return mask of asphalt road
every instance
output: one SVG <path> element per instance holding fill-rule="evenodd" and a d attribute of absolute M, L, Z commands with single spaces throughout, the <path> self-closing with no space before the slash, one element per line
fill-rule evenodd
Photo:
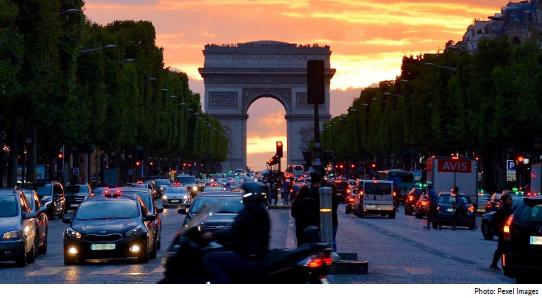
<path fill-rule="evenodd" d="M 471 284 L 510 283 L 515 281 L 497 272 L 488 269 L 497 242 L 484 240 L 479 229 L 475 231 L 445 229 L 441 231 L 421 229 L 425 221 L 398 212 L 396 219 L 373 217 L 359 218 L 353 215 L 346 215 L 341 204 L 339 212 L 339 228 L 337 238 L 339 252 L 357 252 L 360 260 L 368 260 L 370 273 L 362 275 L 330 275 L 327 280 L 331 283 L 463 283 Z M 58 220 L 50 221 L 48 251 L 46 255 L 40 255 L 35 263 L 28 264 L 26 268 L 16 268 L 12 262 L 0 262 L 0 283 L 129 283 L 156 283 L 163 275 L 162 259 L 166 250 L 185 217 L 176 213 L 177 209 L 166 209 L 162 215 L 162 249 L 158 252 L 158 257 L 147 264 L 139 264 L 132 260 L 110 261 L 88 261 L 85 265 L 63 266 L 62 235 L 68 225 Z M 269 210 L 272 224 L 271 248 L 295 248 L 295 243 L 293 228 L 293 220 L 289 217 L 290 210 L 275 210 Z"/>

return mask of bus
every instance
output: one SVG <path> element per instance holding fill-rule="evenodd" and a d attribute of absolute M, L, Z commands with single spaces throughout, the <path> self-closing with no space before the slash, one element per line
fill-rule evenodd
<path fill-rule="evenodd" d="M 292 173 L 295 176 L 301 176 L 304 171 L 304 167 L 301 165 L 289 165 L 287 171 L 288 172 Z"/>
<path fill-rule="evenodd" d="M 389 170 L 385 171 L 378 171 L 378 180 L 385 180 L 392 181 L 400 187 L 400 192 L 397 197 L 403 198 L 407 196 L 410 190 L 416 186 L 415 181 L 415 177 L 413 172 L 401 170 Z"/>

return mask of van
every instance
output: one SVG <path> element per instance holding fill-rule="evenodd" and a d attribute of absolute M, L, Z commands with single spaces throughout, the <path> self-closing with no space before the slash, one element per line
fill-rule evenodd
<path fill-rule="evenodd" d="M 380 214 L 384 216 L 386 215 L 390 218 L 395 218 L 396 212 L 393 195 L 393 181 L 381 180 L 367 180 L 360 182 L 360 186 L 354 207 L 354 213 L 361 217 L 366 214 Z"/>

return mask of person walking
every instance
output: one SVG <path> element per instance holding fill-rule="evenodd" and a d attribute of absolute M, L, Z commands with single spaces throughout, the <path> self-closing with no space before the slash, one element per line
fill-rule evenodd
<path fill-rule="evenodd" d="M 433 225 L 433 226 L 436 230 L 438 225 L 438 230 L 442 230 L 442 228 L 438 212 L 438 196 L 436 192 L 433 188 L 432 184 L 428 184 L 427 189 L 428 187 L 429 193 L 429 205 L 427 217 L 427 227 L 426 225 L 427 230 L 429 230 L 431 225 L 435 219 L 437 223 L 437 225 Z"/>
<path fill-rule="evenodd" d="M 311 185 L 310 192 L 311 196 L 315 201 L 319 209 L 320 204 L 319 189 L 320 188 L 322 184 L 321 183 L 322 176 L 319 172 L 313 172 L 310 174 L 311 178 Z"/>
<path fill-rule="evenodd" d="M 498 237 L 498 245 L 493 257 L 493 260 L 489 268 L 495 270 L 502 270 L 498 266 L 498 262 L 504 252 L 506 245 L 504 241 L 503 231 L 505 223 L 510 216 L 513 212 L 512 208 L 513 202 L 512 196 L 507 193 L 501 196 L 501 205 L 491 219 L 491 226 L 495 233 Z"/>
<path fill-rule="evenodd" d="M 337 212 L 339 204 L 338 189 L 336 185 L 333 181 L 329 181 L 326 183 L 326 187 L 330 187 L 332 190 L 332 214 L 333 236 L 333 251 L 336 252 L 337 250 L 336 240 L 336 236 L 338 229 L 338 219 Z"/>
<path fill-rule="evenodd" d="M 295 220 L 295 227 L 297 242 L 298 247 L 307 242 L 304 238 L 303 230 L 310 226 L 315 226 L 319 228 L 320 225 L 319 210 L 318 204 L 315 201 L 311 196 L 311 191 L 308 186 L 304 185 L 299 191 L 292 204 L 291 211 L 291 215 Z"/>
<path fill-rule="evenodd" d="M 455 229 L 457 219 L 460 215 L 464 216 L 467 219 L 469 228 L 474 231 L 475 228 L 470 219 L 467 215 L 467 209 L 465 203 L 459 193 L 459 187 L 455 186 L 452 193 L 452 196 L 455 196 L 456 200 L 455 204 L 452 206 L 455 208 L 454 212 L 452 216 L 452 230 L 456 230 Z"/>

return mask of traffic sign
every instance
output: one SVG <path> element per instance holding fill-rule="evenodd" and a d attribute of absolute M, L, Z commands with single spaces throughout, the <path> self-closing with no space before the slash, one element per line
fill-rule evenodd
<path fill-rule="evenodd" d="M 73 174 L 74 176 L 78 176 L 79 174 L 79 168 L 73 168 Z"/>
<path fill-rule="evenodd" d="M 133 175 L 133 171 L 132 170 L 128 170 L 128 174 L 129 176 Z"/>
<path fill-rule="evenodd" d="M 422 175 L 421 170 L 414 170 L 413 173 L 414 171 L 415 180 L 420 180 Z"/>
<path fill-rule="evenodd" d="M 507 171 L 515 170 L 516 168 L 515 161 L 513 160 L 507 160 Z"/>

